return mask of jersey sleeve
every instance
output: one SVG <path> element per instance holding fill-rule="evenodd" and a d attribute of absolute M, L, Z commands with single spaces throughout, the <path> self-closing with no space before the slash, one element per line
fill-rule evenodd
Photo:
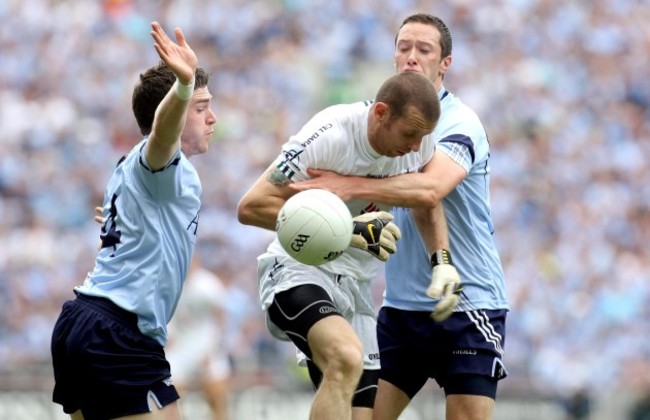
<path fill-rule="evenodd" d="M 478 118 L 472 118 L 472 116 L 462 112 L 457 112 L 451 120 L 446 126 L 444 130 L 438 133 L 438 138 L 437 147 L 462 167 L 469 173 L 474 164 L 482 159 L 477 157 L 477 145 L 485 141 L 485 131 Z"/>
<path fill-rule="evenodd" d="M 147 142 L 145 141 L 137 151 L 138 155 L 136 159 L 132 162 L 130 170 L 133 175 L 134 185 L 143 195 L 148 196 L 155 200 L 171 200 L 181 195 L 183 186 L 182 177 L 181 162 L 182 158 L 180 148 L 165 167 L 155 171 L 150 168 L 146 160 L 146 150 Z"/>

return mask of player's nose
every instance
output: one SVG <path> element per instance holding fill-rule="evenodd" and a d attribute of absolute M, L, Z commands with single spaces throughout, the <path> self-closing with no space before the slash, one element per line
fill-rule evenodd
<path fill-rule="evenodd" d="M 410 65 L 416 65 L 418 64 L 415 48 L 411 49 L 408 56 L 407 63 Z"/>
<path fill-rule="evenodd" d="M 217 117 L 214 111 L 210 108 L 209 110 L 208 117 L 207 121 L 208 125 L 213 125 L 217 123 L 218 121 Z"/>

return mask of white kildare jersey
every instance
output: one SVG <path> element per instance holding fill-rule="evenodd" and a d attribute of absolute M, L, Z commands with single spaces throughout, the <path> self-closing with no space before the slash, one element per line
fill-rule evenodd
<path fill-rule="evenodd" d="M 295 135 L 290 138 L 282 147 L 282 152 L 274 163 L 292 182 L 299 182 L 309 178 L 307 168 L 330 170 L 343 175 L 352 175 L 376 178 L 382 178 L 419 171 L 432 157 L 436 145 L 432 142 L 423 142 L 420 150 L 400 157 L 392 158 L 380 155 L 369 144 L 367 133 L 368 117 L 372 102 L 367 101 L 350 104 L 334 105 L 318 113 Z M 377 275 L 376 259 L 367 252 L 354 248 L 349 248 L 334 261 L 322 265 L 318 268 L 333 274 L 352 277 L 360 281 L 370 281 Z M 381 210 L 390 210 L 391 206 L 369 201 L 353 200 L 346 203 L 353 217 L 364 213 Z M 267 253 L 259 258 L 277 255 L 288 256 L 276 238 L 268 248 Z"/>

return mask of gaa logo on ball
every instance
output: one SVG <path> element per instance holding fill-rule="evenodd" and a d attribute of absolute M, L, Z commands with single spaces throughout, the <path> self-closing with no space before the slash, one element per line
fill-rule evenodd
<path fill-rule="evenodd" d="M 352 238 L 353 222 L 351 214 L 345 203 L 333 193 L 320 189 L 314 189 L 300 192 L 289 198 L 280 211 L 276 223 L 276 230 L 280 243 L 288 254 L 299 262 L 310 265 L 318 265 L 337 259 L 349 246 Z"/>

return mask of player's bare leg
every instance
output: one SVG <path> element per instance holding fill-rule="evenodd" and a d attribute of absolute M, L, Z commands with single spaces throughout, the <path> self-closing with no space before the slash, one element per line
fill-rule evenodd
<path fill-rule="evenodd" d="M 208 404 L 210 407 L 212 415 L 212 420 L 228 420 L 229 394 L 230 386 L 228 378 L 223 379 L 206 381 L 202 386 L 202 391 Z"/>
<path fill-rule="evenodd" d="M 406 393 L 387 381 L 380 379 L 378 385 L 378 387 L 372 419 L 375 420 L 396 420 L 410 402 L 410 400 Z"/>
<path fill-rule="evenodd" d="M 351 402 L 357 385 L 363 370 L 363 346 L 350 325 L 345 319 L 339 316 L 329 316 L 318 321 L 310 329 L 308 335 L 308 342 L 313 356 L 313 360 L 324 375 L 313 401 L 310 414 L 310 420 L 348 420 L 352 418 Z"/>
<path fill-rule="evenodd" d="M 373 409 L 365 407 L 353 407 L 352 410 L 352 420 L 372 420 L 373 413 Z"/>
<path fill-rule="evenodd" d="M 446 420 L 488 420 L 492 419 L 492 415 L 495 403 L 493 399 L 485 396 L 453 394 L 446 397 Z"/>
<path fill-rule="evenodd" d="M 160 409 L 152 398 L 149 405 L 153 408 L 151 412 L 115 418 L 114 420 L 181 420 L 182 418 L 178 403 L 176 401 L 165 406 Z M 84 420 L 84 417 L 80 409 L 70 415 L 72 420 Z"/>

